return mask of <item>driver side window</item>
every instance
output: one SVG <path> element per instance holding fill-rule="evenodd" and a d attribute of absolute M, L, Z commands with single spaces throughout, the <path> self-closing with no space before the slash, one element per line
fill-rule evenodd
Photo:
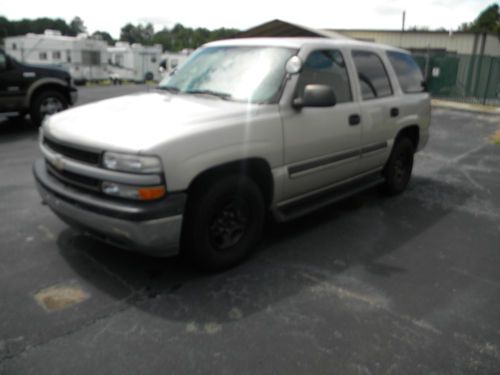
<path fill-rule="evenodd" d="M 327 85 L 331 87 L 335 95 L 337 103 L 350 102 L 352 98 L 348 76 L 344 59 L 340 51 L 336 50 L 317 50 L 310 53 L 303 66 L 299 79 L 297 87 L 297 96 L 302 97 L 305 86 L 309 84 L 320 84 Z"/>

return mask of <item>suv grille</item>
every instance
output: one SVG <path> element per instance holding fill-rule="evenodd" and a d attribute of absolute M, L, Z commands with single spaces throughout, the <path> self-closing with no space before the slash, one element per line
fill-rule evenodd
<path fill-rule="evenodd" d="M 69 171 L 62 170 L 58 170 L 52 166 L 48 161 L 47 164 L 47 172 L 55 178 L 62 182 L 77 188 L 82 188 L 98 192 L 100 191 L 100 181 L 97 179 L 73 173 Z"/>
<path fill-rule="evenodd" d="M 100 161 L 100 153 L 88 151 L 61 144 L 45 137 L 44 136 L 43 142 L 47 147 L 56 152 L 69 158 L 84 162 L 89 164 L 98 165 Z"/>

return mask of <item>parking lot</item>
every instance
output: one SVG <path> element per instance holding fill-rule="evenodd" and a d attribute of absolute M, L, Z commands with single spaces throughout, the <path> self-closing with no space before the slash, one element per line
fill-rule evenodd
<path fill-rule="evenodd" d="M 200 274 L 178 259 L 156 259 L 129 253 L 72 232 L 40 202 L 31 173 L 32 161 L 39 157 L 36 129 L 26 120 L 0 119 L 0 374 L 128 374 L 147 373 L 196 374 L 492 374 L 500 372 L 500 147 L 489 139 L 500 127 L 500 117 L 434 108 L 430 140 L 426 149 L 417 155 L 414 176 L 406 193 L 389 199 L 374 189 L 288 224 L 268 223 L 265 238 L 248 262 L 221 274 Z M 79 104 L 148 89 L 140 85 L 80 88 Z M 61 304 L 51 293 L 59 294 L 69 305 Z"/>

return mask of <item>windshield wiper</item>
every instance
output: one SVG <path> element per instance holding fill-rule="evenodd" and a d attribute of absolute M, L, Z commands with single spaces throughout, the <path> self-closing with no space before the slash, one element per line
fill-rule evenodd
<path fill-rule="evenodd" d="M 180 91 L 177 87 L 169 86 L 157 86 L 157 89 L 167 91 L 171 93 L 178 93 Z"/>
<path fill-rule="evenodd" d="M 223 93 L 210 90 L 205 90 L 199 89 L 201 90 L 192 90 L 186 91 L 183 93 L 190 94 L 198 94 L 215 96 L 225 100 L 229 100 L 233 96 L 227 93 Z"/>

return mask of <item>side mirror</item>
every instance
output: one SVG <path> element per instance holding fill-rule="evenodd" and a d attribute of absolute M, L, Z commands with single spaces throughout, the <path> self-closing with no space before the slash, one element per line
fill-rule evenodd
<path fill-rule="evenodd" d="M 428 92 L 429 91 L 428 84 L 426 80 L 423 80 L 421 83 L 422 88 L 424 92 Z"/>
<path fill-rule="evenodd" d="M 336 98 L 334 93 L 331 87 L 327 85 L 317 84 L 309 84 L 305 86 L 303 96 L 295 98 L 292 103 L 292 107 L 299 109 L 303 107 L 328 107 L 336 105 Z"/>

